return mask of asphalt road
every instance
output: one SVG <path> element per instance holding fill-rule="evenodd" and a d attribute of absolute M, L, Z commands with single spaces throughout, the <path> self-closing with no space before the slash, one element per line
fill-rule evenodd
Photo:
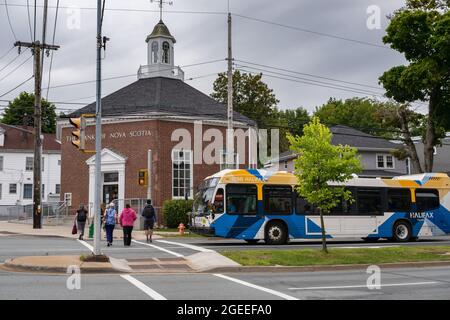
<path fill-rule="evenodd" d="M 366 285 L 369 274 L 364 270 L 322 272 L 274 273 L 192 274 L 145 274 L 121 275 L 81 275 L 81 290 L 70 290 L 67 286 L 68 275 L 52 275 L 0 272 L 0 299 L 130 299 L 134 300 L 149 299 L 189 300 L 198 301 L 210 299 L 215 300 L 235 300 L 348 299 L 450 299 L 450 266 L 418 269 L 386 269 L 381 272 L 381 289 L 369 289 Z M 119 240 L 112 248 L 103 248 L 105 253 L 114 257 L 127 259 L 138 258 L 171 257 L 175 254 L 187 256 L 203 248 L 209 248 L 215 250 L 253 248 L 267 248 L 264 244 L 250 246 L 240 241 L 196 238 L 175 238 L 156 241 L 150 246 L 134 242 L 130 248 L 124 248 Z M 70 255 L 90 252 L 86 245 L 74 239 L 22 236 L 1 236 L 0 241 L 0 262 L 12 257 L 31 255 Z M 305 242 L 301 241 L 280 247 L 269 247 L 281 249 L 302 248 L 320 246 L 320 242 Z M 347 247 L 364 246 L 368 244 L 354 240 L 333 242 L 332 246 Z M 434 241 L 424 241 L 407 245 L 449 244 L 449 237 Z M 380 242 L 380 246 L 394 244 Z"/>

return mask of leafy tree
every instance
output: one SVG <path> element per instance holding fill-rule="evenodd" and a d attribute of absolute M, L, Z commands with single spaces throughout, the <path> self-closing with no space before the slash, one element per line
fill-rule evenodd
<path fill-rule="evenodd" d="M 353 173 L 358 173 L 363 169 L 358 156 L 356 148 L 341 145 L 335 146 L 331 144 L 332 134 L 330 130 L 320 122 L 319 118 L 313 117 L 310 123 L 303 128 L 304 135 L 302 137 L 289 135 L 288 139 L 291 145 L 291 149 L 295 154 L 299 154 L 298 158 L 294 161 L 298 185 L 297 189 L 298 193 L 319 210 L 320 216 L 322 235 L 322 243 L 323 251 L 327 253 L 326 234 L 326 228 L 323 216 L 327 214 L 343 200 L 352 201 L 351 193 L 343 187 L 335 186 L 330 186 L 328 182 L 334 182 L 341 183 L 350 179 Z"/>
<path fill-rule="evenodd" d="M 293 135 L 299 135 L 299 136 L 303 135 L 303 127 L 310 121 L 310 117 L 307 110 L 301 107 L 295 109 L 288 109 L 279 111 L 279 116 L 286 126 L 288 131 Z"/>
<path fill-rule="evenodd" d="M 433 160 L 434 146 L 439 144 L 441 130 L 440 126 L 447 125 L 450 114 L 450 22 L 449 1 L 445 0 L 408 0 L 406 7 L 395 12 L 387 29 L 387 34 L 383 39 L 384 43 L 390 44 L 391 48 L 403 53 L 409 64 L 394 67 L 384 73 L 379 79 L 386 91 L 386 95 L 400 103 L 405 104 L 417 101 L 428 102 L 428 115 L 424 140 L 425 172 L 432 172 L 433 166 Z"/>
<path fill-rule="evenodd" d="M 259 128 L 270 128 L 275 127 L 278 123 L 278 115 L 277 106 L 278 102 L 272 90 L 262 80 L 262 74 L 254 75 L 240 72 L 238 69 L 233 74 L 233 102 L 234 110 L 248 117 L 256 122 Z M 226 73 L 220 73 L 213 85 L 214 92 L 210 96 L 219 102 L 226 104 L 228 100 L 228 79 Z"/>
<path fill-rule="evenodd" d="M 34 126 L 34 119 L 35 97 L 33 93 L 22 92 L 19 96 L 9 103 L 5 110 L 1 121 L 6 124 L 15 125 L 21 125 Z M 56 133 L 56 109 L 54 105 L 42 98 L 42 133 Z"/>

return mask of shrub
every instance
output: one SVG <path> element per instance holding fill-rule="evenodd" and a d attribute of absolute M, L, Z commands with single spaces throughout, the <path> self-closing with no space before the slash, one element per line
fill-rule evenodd
<path fill-rule="evenodd" d="M 186 227 L 189 222 L 189 217 L 187 213 L 192 211 L 193 200 L 166 200 L 163 204 L 163 214 L 166 227 L 171 228 L 177 228 L 180 223 L 183 223 Z"/>

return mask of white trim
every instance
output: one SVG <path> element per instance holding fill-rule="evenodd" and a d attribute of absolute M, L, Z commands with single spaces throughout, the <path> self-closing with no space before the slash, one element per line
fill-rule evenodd
<path fill-rule="evenodd" d="M 172 149 L 171 154 L 171 175 L 172 173 L 171 180 L 171 187 L 172 199 L 183 199 L 186 197 L 184 196 L 175 196 L 174 193 L 174 153 L 177 152 L 181 152 L 185 153 L 188 152 L 190 156 L 189 155 L 190 167 L 190 180 L 189 191 L 189 195 L 188 199 L 193 199 L 193 187 L 194 189 L 193 182 L 193 175 L 194 167 L 193 154 L 192 150 L 176 149 Z"/>
<path fill-rule="evenodd" d="M 376 165 L 376 169 L 395 170 L 396 165 L 395 164 L 395 158 L 393 155 L 389 154 L 387 154 L 377 153 L 375 157 Z M 392 159 L 392 167 L 387 167 L 387 157 L 391 157 Z M 383 157 L 383 167 L 379 167 L 378 156 Z"/>

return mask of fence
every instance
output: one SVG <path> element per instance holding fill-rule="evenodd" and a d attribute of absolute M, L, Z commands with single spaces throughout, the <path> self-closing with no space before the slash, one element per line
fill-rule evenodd
<path fill-rule="evenodd" d="M 42 225 L 60 225 L 64 224 L 68 217 L 68 208 L 66 202 L 55 202 L 53 203 L 46 203 L 42 204 L 42 210 L 41 221 Z M 18 205 L 7 208 L 8 214 L 8 221 L 13 222 L 18 222 L 26 224 L 33 224 L 33 205 L 32 204 L 28 205 Z"/>

